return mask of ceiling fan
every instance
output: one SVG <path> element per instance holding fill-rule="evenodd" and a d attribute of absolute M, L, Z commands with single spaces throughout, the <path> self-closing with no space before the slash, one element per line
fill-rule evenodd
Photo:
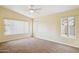
<path fill-rule="evenodd" d="M 42 9 L 40 8 L 39 8 L 34 5 L 30 5 L 28 9 L 30 13 L 37 13 Z"/>

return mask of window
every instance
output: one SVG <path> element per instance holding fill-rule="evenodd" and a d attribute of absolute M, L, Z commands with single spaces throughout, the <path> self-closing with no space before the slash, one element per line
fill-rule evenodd
<path fill-rule="evenodd" d="M 61 22 L 61 35 L 67 37 L 68 35 L 68 22 L 67 17 L 62 17 Z"/>
<path fill-rule="evenodd" d="M 72 39 L 75 38 L 75 17 L 73 16 L 70 16 L 66 17 L 62 17 L 61 20 L 61 34 L 62 36 L 72 38 Z"/>
<path fill-rule="evenodd" d="M 9 19 L 4 19 L 5 29 L 5 30 L 4 34 L 7 35 L 20 34 L 28 34 L 29 32 L 29 23 L 24 21 L 11 20 L 10 19 L 8 20 Z"/>
<path fill-rule="evenodd" d="M 75 34 L 75 17 L 68 17 L 68 34 L 70 38 L 74 38 Z"/>

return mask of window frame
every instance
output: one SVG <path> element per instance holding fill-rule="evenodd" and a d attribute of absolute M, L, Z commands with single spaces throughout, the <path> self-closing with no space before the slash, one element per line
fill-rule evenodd
<path fill-rule="evenodd" d="M 11 19 L 6 18 L 2 21 L 4 22 L 4 35 L 13 35 L 24 34 L 29 34 L 30 31 L 29 30 L 30 26 L 29 28 L 30 24 L 29 21 L 25 20 L 27 21 L 16 19 Z M 28 31 L 27 29 L 28 33 L 26 33 L 24 29 L 24 33 L 15 33 L 7 34 L 5 33 L 6 31 L 6 27 L 5 29 L 6 23 L 5 25 L 5 20 L 12 20 L 13 21 L 14 20 L 15 23 L 15 21 L 20 22 L 18 21 L 22 22 L 21 21 L 25 23 L 28 23 Z"/>
<path fill-rule="evenodd" d="M 72 39 L 76 39 L 76 28 L 75 27 L 76 27 L 75 23 L 76 25 L 75 21 L 76 23 L 76 17 L 74 16 L 64 16 L 62 17 L 61 18 L 61 36 L 64 37 Z M 69 26 L 70 22 L 69 24 L 69 18 L 70 18 L 73 17 L 74 18 L 74 36 L 70 35 L 69 28 L 70 30 Z M 63 33 L 62 32 L 62 22 L 63 24 L 62 19 L 65 20 L 62 18 L 66 18 L 67 24 L 67 35 Z"/>

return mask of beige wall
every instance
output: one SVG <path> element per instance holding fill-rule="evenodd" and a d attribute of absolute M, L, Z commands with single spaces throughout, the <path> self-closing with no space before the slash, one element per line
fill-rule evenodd
<path fill-rule="evenodd" d="M 60 13 L 53 14 L 46 16 L 41 17 L 37 19 L 35 19 L 34 24 L 34 35 L 39 38 L 44 39 L 51 41 L 57 42 L 68 45 L 76 47 L 79 47 L 79 9 L 76 9 L 72 10 Z M 76 16 L 76 39 L 73 39 L 61 37 L 60 32 L 60 21 L 62 20 L 60 20 L 62 16 Z"/>
<path fill-rule="evenodd" d="M 12 11 L 8 9 L 4 8 L 0 6 L 0 42 L 2 42 L 15 39 L 19 38 L 23 38 L 27 36 L 27 35 L 31 35 L 31 30 L 32 32 L 31 28 L 30 29 L 29 34 L 23 34 L 15 35 L 5 36 L 4 33 L 4 24 L 3 19 L 8 18 L 8 19 L 12 19 L 24 21 L 28 21 L 30 24 L 29 23 L 30 26 L 31 27 L 31 18 L 25 16 Z"/>

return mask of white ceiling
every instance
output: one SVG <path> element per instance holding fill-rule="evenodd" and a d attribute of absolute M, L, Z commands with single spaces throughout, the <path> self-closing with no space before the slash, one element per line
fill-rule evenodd
<path fill-rule="evenodd" d="M 40 13 L 32 13 L 34 14 L 30 13 L 29 13 L 28 9 L 29 5 L 5 5 L 3 6 L 9 9 L 24 15 L 31 17 L 36 17 L 43 16 L 56 13 L 62 12 L 73 9 L 78 8 L 79 8 L 79 6 L 77 5 L 35 5 L 35 8 L 41 8 L 41 10 L 37 11 Z"/>

